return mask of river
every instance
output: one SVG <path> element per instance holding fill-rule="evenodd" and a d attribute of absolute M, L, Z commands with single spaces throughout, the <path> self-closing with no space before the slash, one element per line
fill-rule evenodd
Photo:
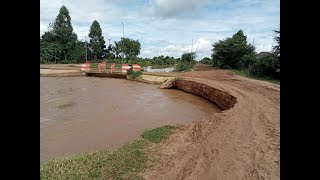
<path fill-rule="evenodd" d="M 210 114 L 222 111 L 219 107 L 209 101 L 197 96 L 175 89 L 157 89 L 158 85 L 149 84 L 121 79 L 86 77 L 40 77 L 40 158 L 41 162 L 54 157 L 118 147 L 134 139 L 139 137 L 144 130 L 170 124 L 171 125 L 191 123 L 194 120 L 198 120 Z"/>

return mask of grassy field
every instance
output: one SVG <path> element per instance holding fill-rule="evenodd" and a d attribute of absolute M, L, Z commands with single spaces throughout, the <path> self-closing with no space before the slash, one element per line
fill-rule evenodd
<path fill-rule="evenodd" d="M 146 131 L 141 135 L 142 138 L 138 139 L 123 146 L 116 150 L 111 151 L 109 150 L 87 153 L 76 155 L 70 157 L 58 158 L 46 161 L 40 168 L 40 179 L 143 179 L 138 175 L 147 167 L 147 163 L 150 158 L 146 152 L 147 148 L 154 143 L 160 143 L 172 133 L 176 127 L 172 126 L 164 126 Z"/>
<path fill-rule="evenodd" d="M 248 73 L 243 70 L 239 70 L 233 69 L 232 71 L 236 74 L 242 76 L 243 76 L 254 79 L 258 80 L 265 81 L 275 84 L 280 85 L 280 80 L 271 78 L 272 77 L 259 77 L 249 76 Z"/>

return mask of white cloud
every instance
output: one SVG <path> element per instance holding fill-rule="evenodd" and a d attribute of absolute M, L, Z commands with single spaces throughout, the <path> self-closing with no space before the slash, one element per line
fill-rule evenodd
<path fill-rule="evenodd" d="M 151 2 L 151 6 L 149 6 L 149 7 L 154 15 L 165 16 L 172 16 L 181 14 L 186 13 L 190 13 L 190 11 L 193 11 L 197 9 L 201 6 L 205 4 L 209 0 L 152 0 Z"/>
<path fill-rule="evenodd" d="M 76 4 L 73 1 L 59 0 L 40 0 L 40 34 L 42 34 L 47 28 L 50 22 L 54 22 L 56 16 L 57 16 L 62 5 L 64 5 L 68 8 L 71 19 L 72 24 L 75 32 L 79 32 L 78 36 L 83 36 L 86 34 L 82 31 L 89 31 L 90 26 L 93 20 L 97 20 L 102 26 L 105 23 L 111 22 L 115 19 L 119 19 L 122 15 L 126 15 L 126 12 L 121 11 L 121 10 L 111 3 L 107 3 L 103 0 L 89 0 L 91 1 L 83 0 L 77 0 Z"/>
<path fill-rule="evenodd" d="M 134 39 L 139 39 L 141 46 L 141 52 L 140 57 L 152 57 L 158 55 L 179 57 L 185 52 L 190 52 L 191 48 L 191 42 L 193 37 L 193 51 L 199 46 L 197 50 L 198 60 L 211 55 L 212 44 L 231 36 L 241 28 L 247 36 L 249 44 L 254 41 L 257 52 L 264 51 L 270 51 L 274 43 L 272 30 L 277 29 L 280 22 L 279 7 L 279 0 L 270 0 L 266 1 L 256 0 L 240 0 L 236 1 L 224 0 L 120 0 L 111 1 L 101 0 L 79 0 L 75 1 L 65 0 L 40 0 L 40 36 L 46 30 L 50 22 L 53 22 L 58 13 L 61 6 L 64 5 L 68 8 L 72 21 L 74 32 L 78 34 L 78 39 L 84 40 L 84 36 L 88 34 L 91 23 L 95 18 L 100 24 L 106 43 L 108 38 L 112 38 L 111 42 L 120 40 L 122 36 L 122 26 L 121 22 L 124 22 L 124 36 Z M 223 3 L 219 5 L 216 3 Z"/>

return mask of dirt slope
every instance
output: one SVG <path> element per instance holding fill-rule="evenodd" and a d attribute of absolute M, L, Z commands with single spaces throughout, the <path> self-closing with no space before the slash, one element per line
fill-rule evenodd
<path fill-rule="evenodd" d="M 192 124 L 184 126 L 163 143 L 152 148 L 150 152 L 157 152 L 161 154 L 154 157 L 152 167 L 147 169 L 143 175 L 147 179 L 255 179 L 280 179 L 280 86 L 268 83 L 250 79 L 234 75 L 232 72 L 220 70 L 215 70 L 211 71 L 202 71 L 182 73 L 177 75 L 185 77 L 189 80 L 205 84 L 228 93 L 237 98 L 237 103 L 230 109 L 193 122 Z"/>

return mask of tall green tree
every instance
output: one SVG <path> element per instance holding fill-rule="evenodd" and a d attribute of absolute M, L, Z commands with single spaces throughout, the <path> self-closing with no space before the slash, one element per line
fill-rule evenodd
<path fill-rule="evenodd" d="M 55 43 L 55 47 L 59 46 L 60 51 L 55 51 L 59 54 L 55 54 L 58 58 L 56 59 L 62 60 L 66 60 L 71 57 L 70 56 L 72 51 L 76 46 L 77 39 L 77 35 L 73 32 L 73 28 L 71 22 L 71 17 L 70 17 L 68 9 L 64 6 L 62 6 L 59 11 L 59 13 L 55 19 L 54 23 L 49 25 L 49 30 L 43 34 L 41 38 L 43 42 L 51 43 Z"/>
<path fill-rule="evenodd" d="M 92 54 L 95 60 L 98 58 L 101 59 L 104 55 L 105 49 L 106 47 L 104 37 L 103 37 L 101 28 L 99 23 L 97 22 L 99 21 L 94 20 L 90 28 L 89 37 L 90 37 L 90 41 L 89 46 Z"/>
<path fill-rule="evenodd" d="M 239 69 L 241 66 L 241 60 L 243 59 L 244 55 L 246 55 L 254 53 L 255 49 L 253 45 L 249 44 L 247 44 L 247 38 L 244 34 L 242 30 L 239 30 L 238 32 L 234 34 L 230 39 L 230 37 L 213 44 L 212 55 L 214 65 L 215 65 L 221 68 L 228 68 Z"/>
<path fill-rule="evenodd" d="M 141 48 L 141 44 L 140 44 L 139 40 L 135 40 L 127 38 L 120 38 L 122 39 L 118 42 L 119 48 L 120 48 L 122 53 L 127 57 L 125 58 L 132 58 L 137 57 L 140 53 Z"/>
<path fill-rule="evenodd" d="M 53 35 L 57 37 L 58 44 L 59 43 L 62 47 L 62 55 L 65 60 L 67 60 L 68 56 L 69 56 L 71 51 L 76 47 L 77 35 L 73 32 L 73 28 L 71 22 L 71 17 L 70 17 L 68 9 L 64 6 L 62 6 L 59 11 L 59 13 L 55 20 L 54 24 L 53 25 Z"/>

